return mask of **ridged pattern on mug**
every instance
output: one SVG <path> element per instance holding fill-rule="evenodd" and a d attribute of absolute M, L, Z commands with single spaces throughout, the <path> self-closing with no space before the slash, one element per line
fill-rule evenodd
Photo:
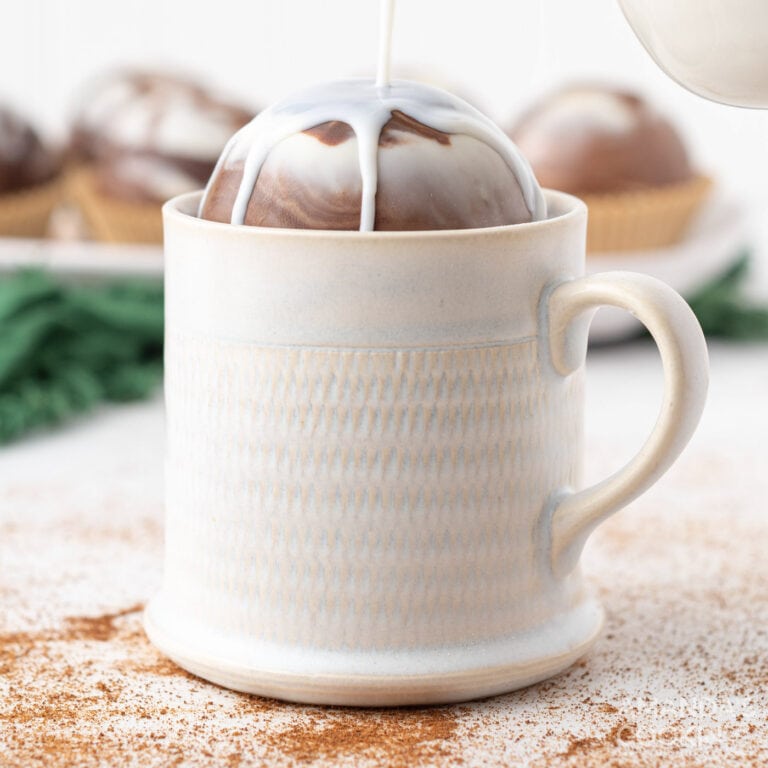
<path fill-rule="evenodd" d="M 544 569 L 547 561 L 530 533 L 551 491 L 577 483 L 581 450 L 581 374 L 562 379 L 540 365 L 537 341 L 478 348 L 387 350 L 256 346 L 169 335 L 166 350 L 169 458 L 165 596 L 182 614 L 217 632 L 307 648 L 373 650 L 445 645 L 493 639 L 542 624 L 563 609 Z"/>

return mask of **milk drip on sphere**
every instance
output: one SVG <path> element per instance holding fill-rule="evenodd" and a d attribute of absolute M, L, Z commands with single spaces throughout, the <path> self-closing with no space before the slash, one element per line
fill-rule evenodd
<path fill-rule="evenodd" d="M 285 141 L 324 124 L 342 124 L 351 130 L 357 145 L 356 173 L 361 181 L 359 231 L 375 230 L 381 161 L 382 132 L 396 114 L 438 133 L 457 138 L 453 160 L 461 151 L 478 155 L 478 169 L 487 158 L 479 156 L 490 149 L 502 159 L 517 187 L 527 210 L 527 221 L 546 219 L 546 205 L 540 188 L 528 163 L 514 144 L 494 122 L 463 100 L 441 89 L 421 83 L 389 79 L 389 70 L 393 0 L 383 0 L 378 79 L 352 79 L 327 82 L 307 88 L 269 107 L 232 137 L 222 154 L 202 202 L 200 212 L 204 216 L 214 182 L 222 171 L 233 168 L 242 169 L 239 184 L 231 206 L 230 224 L 247 224 L 246 217 L 263 168 L 271 154 Z M 490 198 L 499 195 L 500 184 L 485 184 L 483 179 L 473 179 L 472 174 L 461 171 L 465 178 L 444 180 L 449 184 L 477 183 L 478 195 Z M 311 177 L 323 161 L 307 154 L 302 161 L 288 159 L 286 164 L 294 166 L 293 174 Z M 464 159 L 465 167 L 472 167 L 472 157 Z M 493 220 L 493 224 L 518 222 Z"/>

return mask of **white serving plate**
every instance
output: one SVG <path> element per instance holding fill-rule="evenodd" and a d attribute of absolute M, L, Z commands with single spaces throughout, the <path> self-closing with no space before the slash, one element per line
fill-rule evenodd
<path fill-rule="evenodd" d="M 689 296 L 726 269 L 749 240 L 744 207 L 737 202 L 714 198 L 702 211 L 685 241 L 672 247 L 651 251 L 605 253 L 588 258 L 587 271 L 628 270 L 650 274 L 666 282 L 685 296 Z M 162 245 L 130 245 L 87 242 L 0 238 L 0 271 L 27 266 L 40 266 L 76 276 L 147 276 L 162 277 L 163 267 Z M 592 324 L 590 340 L 599 343 L 617 341 L 634 335 L 640 331 L 640 324 L 626 312 L 604 307 L 597 314 Z"/>
<path fill-rule="evenodd" d="M 23 267 L 44 267 L 57 272 L 79 276 L 162 276 L 163 268 L 162 245 L 140 245 L 110 244 L 82 241 L 65 241 L 26 239 L 0 238 L 0 271 L 8 271 Z"/>
<path fill-rule="evenodd" d="M 669 284 L 685 297 L 689 297 L 725 271 L 749 242 L 746 211 L 738 202 L 715 197 L 704 208 L 694 223 L 686 239 L 677 245 L 657 250 L 604 253 L 587 258 L 587 272 L 592 273 L 613 270 L 628 270 L 652 275 Z M 591 327 L 590 338 L 592 342 L 604 343 L 616 341 L 635 335 L 641 330 L 640 323 L 627 313 L 610 307 L 598 310 Z"/>

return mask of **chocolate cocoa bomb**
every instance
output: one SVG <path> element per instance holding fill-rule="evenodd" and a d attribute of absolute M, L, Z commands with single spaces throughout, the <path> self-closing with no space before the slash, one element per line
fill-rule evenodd
<path fill-rule="evenodd" d="M 105 194 L 125 200 L 161 202 L 177 194 L 203 186 L 213 170 L 216 160 L 229 137 L 252 118 L 253 113 L 216 97 L 203 87 L 189 80 L 162 74 L 131 72 L 111 75 L 95 83 L 82 99 L 83 105 L 74 122 L 71 144 L 74 156 L 93 163 L 98 175 L 99 185 Z"/>
<path fill-rule="evenodd" d="M 362 226 L 365 170 L 361 167 L 361 141 L 364 155 L 367 138 L 361 136 L 343 119 L 325 121 L 287 136 L 269 147 L 253 186 L 244 185 L 250 193 L 242 221 L 234 221 L 235 202 L 243 185 L 245 160 L 241 155 L 231 158 L 225 153 L 209 183 L 200 213 L 203 219 L 257 226 L 340 230 L 371 229 L 395 231 L 487 227 L 532 221 L 533 214 L 511 162 L 479 135 L 441 130 L 400 110 L 387 111 L 379 134 L 376 159 L 375 214 L 372 227 Z"/>
<path fill-rule="evenodd" d="M 27 121 L 8 108 L 0 108 L 0 194 L 14 192 L 46 182 L 55 176 L 59 168 L 59 163 L 57 155 L 45 147 L 36 131 Z"/>
<path fill-rule="evenodd" d="M 584 86 L 569 88 L 556 93 L 535 106 L 519 121 L 510 134 L 530 162 L 539 180 L 543 186 L 578 195 L 624 192 L 651 188 L 684 182 L 692 179 L 694 175 L 686 148 L 676 129 L 639 96 L 625 91 L 602 87 Z"/>
<path fill-rule="evenodd" d="M 532 220 L 514 175 L 496 152 L 473 137 L 441 133 L 395 111 L 379 137 L 379 175 L 376 202 L 375 229 L 394 231 L 486 227 Z M 349 125 L 332 120 L 281 142 L 272 150 L 263 167 L 248 206 L 245 223 L 258 226 L 315 229 L 352 230 L 360 228 L 362 183 L 359 170 L 357 140 Z M 244 171 L 241 167 L 224 167 L 212 181 L 202 218 L 228 223 Z"/>

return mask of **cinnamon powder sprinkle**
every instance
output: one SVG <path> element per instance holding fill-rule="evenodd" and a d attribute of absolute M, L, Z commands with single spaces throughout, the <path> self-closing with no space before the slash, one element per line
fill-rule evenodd
<path fill-rule="evenodd" d="M 111 766 L 129 757 L 142 765 L 148 757 L 163 765 L 225 765 L 234 768 L 249 765 L 334 763 L 348 759 L 392 766 L 431 765 L 449 760 L 454 765 L 461 765 L 456 738 L 460 708 L 366 709 L 308 707 L 225 691 L 195 678 L 161 655 L 147 642 L 139 623 L 140 604 L 96 617 L 82 616 L 65 618 L 61 627 L 49 630 L 0 634 L 0 661 L 3 678 L 9 685 L 9 698 L 0 709 L 0 766 Z"/>
<path fill-rule="evenodd" d="M 451 763 L 458 766 L 464 761 L 455 753 L 461 749 L 454 739 L 458 723 L 457 714 L 449 709 L 437 709 L 364 711 L 360 710 L 341 711 L 333 710 L 310 714 L 285 730 L 269 735 L 265 742 L 271 750 L 304 765 L 318 759 L 335 761 L 345 757 L 385 761 L 386 765 L 399 768 L 419 764 L 433 764 L 438 760 L 444 762 L 452 758 Z"/>
<path fill-rule="evenodd" d="M 606 628 L 590 654 L 562 674 L 523 691 L 451 707 L 366 710 L 296 705 L 227 691 L 184 672 L 150 645 L 141 627 L 141 604 L 157 589 L 162 561 L 159 455 L 147 426 L 134 438 L 135 422 L 126 416 L 121 451 L 114 451 L 114 433 L 104 428 L 104 450 L 92 452 L 97 469 L 80 454 L 41 484 L 38 472 L 0 489 L 0 768 L 174 768 L 234 768 L 322 766 L 440 768 L 447 766 L 514 768 L 764 768 L 768 763 L 768 524 L 764 501 L 768 496 L 764 443 L 768 411 L 753 409 L 755 451 L 747 450 L 732 437 L 730 422 L 721 424 L 722 447 L 694 441 L 672 474 L 651 493 L 598 529 L 582 558 L 586 575 L 607 610 Z M 625 444 L 619 433 L 612 444 L 608 430 L 595 441 L 605 453 L 605 475 Z M 100 491 L 77 470 L 82 459 L 90 477 L 109 477 Z"/>
<path fill-rule="evenodd" d="M 599 698 L 588 658 L 557 678 L 507 696 L 452 707 L 378 709 L 302 706 L 223 690 L 192 676 L 159 654 L 148 642 L 140 626 L 140 605 L 93 617 L 68 617 L 54 630 L 0 634 L 1 677 L 9 692 L 0 709 L 0 764 L 1 768 L 126 765 L 200 766 L 321 765 L 451 766 L 455 765 L 602 766 L 609 768 L 655 765 L 648 755 L 677 755 L 670 765 L 703 766 L 690 751 L 694 736 L 685 717 L 672 718 L 673 727 L 656 733 L 647 729 L 654 716 L 670 720 L 651 696 L 627 706 L 626 696 L 620 706 Z M 733 724 L 755 743 L 766 735 L 764 710 L 761 723 L 738 718 Z M 573 731 L 575 712 L 591 723 L 588 735 Z M 758 659 L 746 659 L 762 677 L 761 683 L 768 683 L 765 669 Z M 574 701 L 572 694 L 587 685 L 594 694 Z M 761 751 L 745 756 L 744 765 L 759 765 Z M 490 754 L 498 756 L 492 763 L 480 758 Z"/>

